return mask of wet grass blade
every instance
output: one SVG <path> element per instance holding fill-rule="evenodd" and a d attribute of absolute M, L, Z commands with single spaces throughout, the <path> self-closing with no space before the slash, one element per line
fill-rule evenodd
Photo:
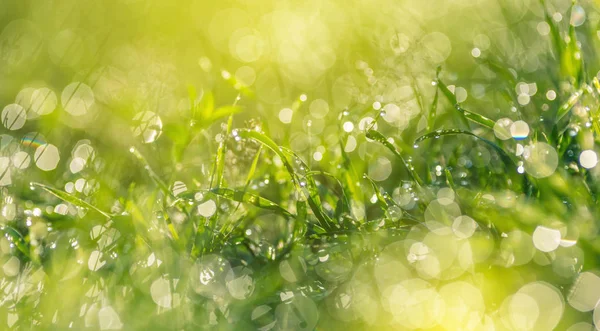
<path fill-rule="evenodd" d="M 471 132 L 462 130 L 454 129 L 450 129 L 446 130 L 439 130 L 432 132 L 426 134 L 420 137 L 415 140 L 415 145 L 422 141 L 433 138 L 438 138 L 442 136 L 451 135 L 466 135 L 474 137 L 479 140 L 480 140 L 488 145 L 498 152 L 500 156 L 506 164 L 514 168 L 514 163 L 510 156 L 499 146 L 491 141 L 477 135 Z"/>
<path fill-rule="evenodd" d="M 31 185 L 41 188 L 51 194 L 66 202 L 70 203 L 76 206 L 86 209 L 93 210 L 104 216 L 108 218 L 112 218 L 112 215 L 108 213 L 103 211 L 87 202 L 76 197 L 68 193 L 63 191 L 43 184 L 32 182 Z"/>
<path fill-rule="evenodd" d="M 226 133 L 225 138 L 219 144 L 215 161 L 215 166 L 216 170 L 213 174 L 211 181 L 210 187 L 213 188 L 213 179 L 216 187 L 218 188 L 222 186 L 223 182 L 224 163 L 225 159 L 226 143 L 227 139 L 231 134 L 233 118 L 233 114 L 231 114 L 228 119 Z"/>
<path fill-rule="evenodd" d="M 568 113 L 573 107 L 581 98 L 583 95 L 583 89 L 579 89 L 573 93 L 565 103 L 563 103 L 557 111 L 556 120 L 557 124 L 563 117 L 565 117 Z"/>
<path fill-rule="evenodd" d="M 428 117 L 427 126 L 427 130 L 430 131 L 435 127 L 435 121 L 437 113 L 437 108 L 439 96 L 439 89 L 436 88 L 433 101 L 430 107 Z"/>
<path fill-rule="evenodd" d="M 236 190 L 227 188 L 217 188 L 210 190 L 210 192 L 227 199 L 242 203 L 247 203 L 259 208 L 274 211 L 283 215 L 290 218 L 295 217 L 291 213 L 276 203 L 268 199 L 262 197 L 258 195 L 240 190 Z"/>
<path fill-rule="evenodd" d="M 409 165 L 404 158 L 398 151 L 393 144 L 392 144 L 379 132 L 375 130 L 368 130 L 366 134 L 368 138 L 376 141 L 382 144 L 396 156 L 400 160 L 410 176 L 419 186 L 423 186 L 423 182 L 412 166 Z"/>
<path fill-rule="evenodd" d="M 455 96 L 442 81 L 438 78 L 437 83 L 439 88 L 453 106 L 463 115 L 464 119 L 468 120 L 493 130 L 495 123 L 494 121 L 482 115 L 475 113 L 469 111 L 463 108 L 458 102 Z M 468 128 L 468 121 L 466 124 Z"/>
<path fill-rule="evenodd" d="M 273 151 L 280 158 L 289 174 L 294 185 L 297 185 L 297 180 L 295 172 L 292 166 L 289 162 L 287 158 L 280 147 L 272 140 L 268 137 L 262 133 L 255 131 L 246 129 L 237 130 L 237 133 L 240 137 L 254 140 L 258 142 Z"/>
<path fill-rule="evenodd" d="M 0 232 L 3 232 L 5 236 L 9 239 L 12 244 L 13 242 L 19 251 L 20 251 L 31 260 L 29 249 L 26 245 L 26 241 L 22 234 L 17 230 L 10 226 L 6 225 L 2 225 L 0 228 Z"/>
<path fill-rule="evenodd" d="M 389 208 L 389 206 L 385 198 L 381 193 L 378 186 L 377 185 L 372 178 L 371 178 L 366 174 L 362 176 L 369 181 L 377 198 L 378 203 L 381 209 L 385 212 L 387 212 Z"/>
<path fill-rule="evenodd" d="M 283 151 L 284 149 L 279 146 L 268 137 L 265 134 L 255 131 L 245 129 L 243 130 L 238 130 L 237 133 L 240 137 L 252 139 L 262 144 L 273 151 L 279 156 L 290 176 L 293 183 L 298 191 L 304 194 L 310 207 L 321 226 L 326 229 L 330 228 L 331 220 L 323 211 L 320 202 L 314 181 L 310 175 L 307 178 L 306 188 L 301 186 L 297 175 L 288 159 Z"/>

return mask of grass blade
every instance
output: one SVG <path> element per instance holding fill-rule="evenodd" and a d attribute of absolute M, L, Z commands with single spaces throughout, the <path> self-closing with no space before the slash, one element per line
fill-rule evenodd
<path fill-rule="evenodd" d="M 463 108 L 458 102 L 455 96 L 442 81 L 438 78 L 437 83 L 438 87 L 450 102 L 464 117 L 466 119 L 493 130 L 494 126 L 496 122 L 482 115 L 475 113 L 469 111 Z"/>
<path fill-rule="evenodd" d="M 412 166 L 407 163 L 404 158 L 392 144 L 379 132 L 371 129 L 372 130 L 368 130 L 366 134 L 368 138 L 376 141 L 382 144 L 396 156 L 402 163 L 411 177 L 419 186 L 423 186 L 423 182 Z"/>
<path fill-rule="evenodd" d="M 63 191 L 43 184 L 32 182 L 31 185 L 39 187 L 55 196 L 64 201 L 72 204 L 79 207 L 95 211 L 104 216 L 108 218 L 113 217 L 108 213 L 103 211 L 87 202 L 76 197 L 68 193 Z"/>
<path fill-rule="evenodd" d="M 294 216 L 289 212 L 285 209 L 276 203 L 268 199 L 262 197 L 258 195 L 240 190 L 236 190 L 227 188 L 217 188 L 210 190 L 210 192 L 227 199 L 242 203 L 247 203 L 262 209 L 271 210 L 279 213 L 287 217 L 293 218 Z"/>

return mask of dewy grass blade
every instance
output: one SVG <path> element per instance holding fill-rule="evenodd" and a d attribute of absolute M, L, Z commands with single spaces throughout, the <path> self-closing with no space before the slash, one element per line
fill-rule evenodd
<path fill-rule="evenodd" d="M 290 218 L 294 218 L 294 216 L 284 208 L 272 201 L 268 199 L 262 197 L 258 195 L 240 190 L 236 190 L 227 188 L 217 188 L 210 190 L 210 192 L 227 199 L 242 203 L 247 203 L 259 208 L 274 211 L 282 215 Z"/>
<path fill-rule="evenodd" d="M 495 123 L 494 121 L 482 115 L 475 113 L 469 111 L 463 108 L 458 102 L 455 96 L 442 81 L 438 78 L 437 83 L 439 88 L 449 101 L 464 117 L 466 119 L 483 126 L 489 129 L 493 130 Z"/>
<path fill-rule="evenodd" d="M 367 138 L 374 140 L 382 144 L 396 156 L 402 163 L 411 178 L 416 182 L 418 186 L 422 187 L 424 183 L 412 166 L 408 164 L 404 158 L 392 144 L 379 132 L 375 130 L 368 130 L 366 134 Z"/>
<path fill-rule="evenodd" d="M 302 186 L 298 177 L 292 166 L 286 156 L 283 152 L 283 148 L 279 146 L 268 137 L 262 133 L 255 131 L 245 129 L 241 130 L 237 130 L 236 134 L 243 138 L 250 138 L 262 144 L 270 149 L 278 155 L 283 163 L 291 178 L 293 183 L 297 190 L 306 196 L 308 204 L 323 228 L 328 229 L 333 221 L 323 212 L 314 183 L 311 176 L 308 176 L 306 184 L 307 188 Z M 309 191 L 307 195 L 305 189 Z"/>
<path fill-rule="evenodd" d="M 40 183 L 32 182 L 31 185 L 39 187 L 55 196 L 64 201 L 72 204 L 79 207 L 95 211 L 104 216 L 108 218 L 112 218 L 112 215 L 108 213 L 103 211 L 87 202 L 76 197 L 68 193 L 63 191 Z"/>
<path fill-rule="evenodd" d="M 450 129 L 446 130 L 439 130 L 425 134 L 426 135 L 421 136 L 415 140 L 415 144 L 425 140 L 442 136 L 451 135 L 466 135 L 474 137 L 479 140 L 480 140 L 488 145 L 498 152 L 498 153 L 505 163 L 512 168 L 514 168 L 514 163 L 511 157 L 499 146 L 491 141 L 477 135 L 471 132 L 462 130 L 454 129 Z"/>
<path fill-rule="evenodd" d="M 572 94 L 571 95 L 565 103 L 563 103 L 557 111 L 556 120 L 557 124 L 563 117 L 565 117 L 568 113 L 573 107 L 581 98 L 584 92 L 584 90 L 583 89 L 579 89 Z"/>

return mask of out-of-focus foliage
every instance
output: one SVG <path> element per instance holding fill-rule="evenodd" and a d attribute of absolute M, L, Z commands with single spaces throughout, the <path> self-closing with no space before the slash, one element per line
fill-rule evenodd
<path fill-rule="evenodd" d="M 598 158 L 600 87 L 599 81 L 600 9 L 595 2 L 558 0 L 351 1 L 232 1 L 182 0 L 32 1 L 0 0 L 0 329 L 247 330 L 600 330 L 600 257 L 598 193 L 600 189 Z"/>

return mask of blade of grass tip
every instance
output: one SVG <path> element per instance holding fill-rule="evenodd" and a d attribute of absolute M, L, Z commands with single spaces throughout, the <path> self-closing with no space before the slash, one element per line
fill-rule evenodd
<path fill-rule="evenodd" d="M 89 203 L 61 190 L 39 183 L 33 182 L 30 184 L 37 187 L 39 187 L 44 190 L 62 200 L 70 203 L 76 206 L 87 209 L 95 211 L 100 214 L 108 218 L 112 218 L 112 215 L 108 213 L 103 211 Z"/>
<path fill-rule="evenodd" d="M 493 142 L 477 135 L 471 132 L 457 129 L 450 129 L 446 130 L 439 130 L 431 132 L 421 136 L 415 140 L 415 145 L 422 141 L 433 138 L 437 138 L 441 136 L 452 135 L 466 135 L 474 137 L 479 140 L 485 143 L 497 151 L 500 156 L 506 164 L 511 166 L 511 168 L 514 168 L 515 163 L 507 153 L 499 146 Z"/>
<path fill-rule="evenodd" d="M 12 243 L 14 243 L 18 250 L 22 252 L 25 256 L 31 260 L 30 252 L 29 251 L 25 244 L 26 243 L 25 239 L 21 233 L 13 227 L 6 225 L 0 226 L 0 231 L 4 232 L 4 233 Z"/>
<path fill-rule="evenodd" d="M 360 184 L 360 182 L 348 155 L 346 152 L 342 142 L 340 139 L 339 143 L 343 162 L 342 167 L 344 175 L 343 176 L 346 183 L 346 188 L 350 193 L 351 199 L 358 202 L 361 198 L 356 190 L 355 185 Z"/>
<path fill-rule="evenodd" d="M 234 131 L 234 135 L 238 135 L 242 138 L 250 139 L 254 140 L 268 148 L 274 152 L 281 160 L 284 166 L 289 174 L 294 185 L 298 187 L 297 178 L 292 166 L 280 147 L 268 137 L 262 133 L 256 131 L 245 129 L 242 129 Z"/>
<path fill-rule="evenodd" d="M 381 193 L 378 186 L 377 185 L 374 181 L 374 180 L 370 178 L 367 174 L 363 174 L 363 178 L 367 179 L 370 183 L 372 187 L 378 201 L 378 203 L 381 209 L 385 212 L 387 212 L 389 208 L 389 206 L 383 195 Z"/>
<path fill-rule="evenodd" d="M 591 119 L 593 128 L 596 134 L 595 138 L 597 142 L 600 137 L 600 106 L 596 108 L 591 108 Z M 598 99 L 600 96 L 600 82 L 596 76 L 592 81 Z"/>
<path fill-rule="evenodd" d="M 280 214 L 289 218 L 294 218 L 294 215 L 289 212 L 278 204 L 268 199 L 262 197 L 258 195 L 241 190 L 237 190 L 226 188 L 215 188 L 210 190 L 210 192 L 227 199 L 242 203 L 247 203 L 262 209 L 274 211 Z"/>
<path fill-rule="evenodd" d="M 331 229 L 332 220 L 324 211 L 316 183 L 308 165 L 295 153 L 287 148 L 281 147 L 281 150 L 293 156 L 297 160 L 298 160 L 303 168 L 307 170 L 305 177 L 306 181 L 303 187 L 302 183 L 300 183 L 301 190 L 304 195 L 307 199 L 307 201 L 311 209 L 323 227 L 327 229 Z"/>
<path fill-rule="evenodd" d="M 421 94 L 415 78 L 412 75 L 411 80 L 411 88 L 415 96 L 420 109 L 422 113 L 425 113 L 426 112 L 422 96 L 422 94 Z"/>
<path fill-rule="evenodd" d="M 558 123 L 562 118 L 568 114 L 568 113 L 573 107 L 581 98 L 583 94 L 584 90 L 582 89 L 578 89 L 577 91 L 573 92 L 565 103 L 563 103 L 557 111 L 556 118 L 555 122 Z"/>
<path fill-rule="evenodd" d="M 234 112 L 231 112 L 228 119 L 227 124 L 225 139 L 220 142 L 217 151 L 215 162 L 216 174 L 214 171 L 211 180 L 210 187 L 213 188 L 213 181 L 216 175 L 216 187 L 221 187 L 223 183 L 224 161 L 225 157 L 226 147 L 227 138 L 231 135 L 232 131 L 232 127 L 233 119 Z M 233 102 L 232 107 L 236 107 L 237 103 L 241 96 L 238 94 Z"/>
<path fill-rule="evenodd" d="M 427 125 L 427 131 L 431 131 L 435 126 L 435 121 L 437 113 L 437 108 L 439 96 L 439 90 L 437 87 L 435 90 L 434 98 L 429 110 Z"/>
<path fill-rule="evenodd" d="M 264 134 L 257 131 L 245 129 L 241 129 L 234 132 L 242 138 L 252 139 L 270 149 L 278 155 L 283 163 L 293 183 L 297 190 L 305 195 L 308 203 L 320 224 L 324 228 L 329 228 L 331 221 L 327 215 L 321 210 L 320 205 L 313 200 L 313 193 L 306 194 L 303 189 L 292 166 L 286 156 L 283 152 L 284 148 L 279 146 Z M 313 190 L 310 180 L 307 180 L 309 189 Z"/>
<path fill-rule="evenodd" d="M 382 144 L 389 150 L 401 161 L 403 165 L 406 169 L 409 175 L 415 181 L 420 188 L 425 184 L 423 182 L 412 166 L 407 163 L 404 158 L 392 144 L 379 132 L 375 130 L 368 130 L 366 134 L 368 138 L 376 141 Z"/>
<path fill-rule="evenodd" d="M 217 188 L 222 186 L 223 182 L 224 163 L 225 159 L 226 146 L 226 142 L 227 138 L 231 135 L 233 118 L 233 114 L 231 114 L 228 119 L 227 124 L 226 135 L 224 139 L 220 142 L 217 151 L 215 162 L 216 171 L 213 172 L 213 176 L 211 179 L 210 187 L 213 188 L 213 178 L 215 181 L 215 185 Z"/>
<path fill-rule="evenodd" d="M 487 128 L 493 130 L 495 123 L 494 121 L 484 116 L 467 110 L 463 108 L 457 100 L 455 96 L 442 81 L 438 77 L 437 84 L 439 88 L 445 96 L 454 107 L 457 110 L 463 115 L 463 121 L 469 129 L 470 127 L 467 120 L 471 121 Z"/>

